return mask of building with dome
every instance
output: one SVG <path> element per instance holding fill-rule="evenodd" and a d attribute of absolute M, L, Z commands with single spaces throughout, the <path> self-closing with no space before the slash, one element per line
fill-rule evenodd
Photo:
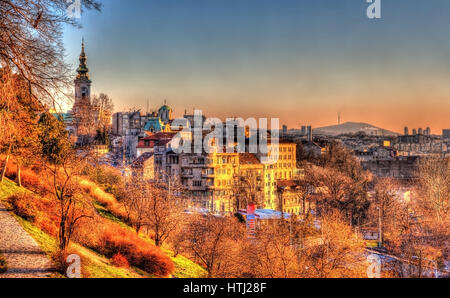
<path fill-rule="evenodd" d="M 166 125 L 170 123 L 173 119 L 172 114 L 173 111 L 172 110 L 168 105 L 167 107 L 166 101 L 165 103 L 158 111 L 158 116 L 162 123 L 163 123 Z"/>
<path fill-rule="evenodd" d="M 122 151 L 125 156 L 125 159 L 131 161 L 138 157 L 137 147 L 140 139 L 159 133 L 168 133 L 172 132 L 171 126 L 173 119 L 173 111 L 171 107 L 166 104 L 168 103 L 164 101 L 164 105 L 159 108 L 157 112 L 153 112 L 144 114 L 140 110 L 136 110 L 127 112 L 120 112 L 113 115 L 112 135 L 120 139 L 119 143 Z"/>

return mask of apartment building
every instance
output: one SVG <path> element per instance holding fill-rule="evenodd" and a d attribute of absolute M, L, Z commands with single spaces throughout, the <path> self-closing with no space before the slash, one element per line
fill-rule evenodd
<path fill-rule="evenodd" d="M 230 214 L 246 207 L 248 203 L 256 203 L 259 209 L 278 209 L 277 181 L 286 181 L 291 180 L 298 176 L 299 172 L 296 166 L 296 146 L 294 142 L 281 140 L 276 143 L 268 143 L 268 154 L 259 154 L 231 152 L 220 152 L 216 149 L 211 153 L 175 153 L 170 146 L 172 139 L 177 135 L 174 133 L 159 133 L 140 139 L 137 150 L 138 156 L 153 153 L 155 178 L 179 184 L 187 193 L 193 205 L 213 211 L 225 214 Z M 267 163 L 267 159 L 272 159 L 272 163 Z"/>
<path fill-rule="evenodd" d="M 269 140 L 268 145 L 268 150 L 270 158 L 274 163 L 265 163 L 263 172 L 264 178 L 264 191 L 265 203 L 264 205 L 265 209 L 270 209 L 277 210 L 279 207 L 277 189 L 277 181 L 290 180 L 294 179 L 300 175 L 296 165 L 296 144 L 293 142 L 284 140 L 280 140 L 277 144 L 272 144 Z M 263 154 L 258 154 L 259 160 L 265 157 Z"/>

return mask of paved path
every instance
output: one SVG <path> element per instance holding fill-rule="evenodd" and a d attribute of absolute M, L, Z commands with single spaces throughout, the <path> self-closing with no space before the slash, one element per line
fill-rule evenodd
<path fill-rule="evenodd" d="M 5 208 L 0 202 L 0 251 L 4 256 L 6 260 L 8 269 L 5 274 L 0 274 L 0 278 L 43 278 L 48 277 L 53 273 L 52 269 L 52 263 L 36 242 L 20 225 L 10 213 Z"/>

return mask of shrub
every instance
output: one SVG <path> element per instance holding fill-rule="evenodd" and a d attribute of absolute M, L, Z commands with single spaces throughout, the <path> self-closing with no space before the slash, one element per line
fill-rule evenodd
<path fill-rule="evenodd" d="M 6 273 L 7 271 L 7 264 L 5 259 L 3 255 L 0 254 L 0 274 Z"/>
<path fill-rule="evenodd" d="M 174 272 L 174 265 L 172 261 L 161 249 L 142 239 L 134 232 L 98 215 L 94 215 L 93 219 L 80 221 L 73 236 L 73 240 L 102 254 L 111 260 L 112 264 L 121 267 L 134 266 L 154 275 L 164 277 Z M 45 187 L 51 187 L 52 182 L 44 177 L 40 178 L 33 170 L 25 168 L 22 171 L 22 181 L 25 187 L 46 195 L 16 194 L 8 198 L 13 210 L 16 214 L 33 223 L 42 230 L 54 237 L 58 237 L 59 221 L 59 204 L 53 196 L 48 194 L 52 190 Z M 111 194 L 106 192 L 95 183 L 81 178 L 77 181 L 83 189 L 87 197 L 98 202 L 104 206 L 117 217 L 123 219 L 127 217 L 122 204 Z M 59 272 L 64 273 L 67 267 L 66 260 L 67 254 L 59 253 L 53 256 Z M 9 178 L 13 180 L 15 173 L 15 166 L 11 163 L 7 172 Z M 113 181 L 112 176 L 103 181 L 109 182 Z"/>
<path fill-rule="evenodd" d="M 51 183 L 45 179 L 41 177 L 36 173 L 30 169 L 22 169 L 21 172 L 21 177 L 22 185 L 28 189 L 41 195 L 45 195 L 51 193 L 52 191 L 51 187 Z"/>
<path fill-rule="evenodd" d="M 90 165 L 86 165 L 83 169 L 83 174 L 87 177 L 92 181 L 101 186 L 108 193 L 113 195 L 119 202 L 126 196 L 126 191 L 124 187 L 124 183 L 123 178 L 119 170 L 105 165 L 101 166 L 94 167 Z"/>
<path fill-rule="evenodd" d="M 67 269 L 69 265 L 66 261 L 68 256 L 71 254 L 69 253 L 64 251 L 58 250 L 58 251 L 52 254 L 51 256 L 51 260 L 52 260 L 54 265 L 54 269 L 59 273 L 65 275 L 67 271 Z"/>
<path fill-rule="evenodd" d="M 8 198 L 8 201 L 11 205 L 14 213 L 28 221 L 35 222 L 38 212 L 36 208 L 33 204 L 33 202 L 36 198 L 34 196 L 26 194 L 14 194 Z"/>
<path fill-rule="evenodd" d="M 128 261 L 122 254 L 118 253 L 112 257 L 111 262 L 113 265 L 118 267 L 129 268 L 129 263 Z"/>
<path fill-rule="evenodd" d="M 125 257 L 130 264 L 151 274 L 158 276 L 167 276 L 172 273 L 174 269 L 174 265 L 171 259 L 163 253 L 161 249 L 148 243 L 139 237 L 133 232 L 117 226 L 116 228 L 105 231 L 101 238 L 100 246 L 98 249 L 101 253 L 110 258 L 119 253 Z"/>
<path fill-rule="evenodd" d="M 81 254 L 75 249 L 74 248 L 70 248 L 69 250 L 63 251 L 59 250 L 54 253 L 51 255 L 51 259 L 53 262 L 53 267 L 56 271 L 57 272 L 65 276 L 67 276 L 67 270 L 71 264 L 67 262 L 68 257 L 71 255 L 76 255 L 81 257 Z M 81 258 L 81 264 L 83 264 L 83 258 Z M 83 277 L 84 276 L 84 272 L 82 272 Z"/>
<path fill-rule="evenodd" d="M 124 257 L 129 265 L 142 269 L 144 271 L 157 276 L 167 276 L 172 273 L 174 269 L 174 265 L 172 261 L 161 249 L 142 239 L 133 231 L 123 227 L 116 223 L 110 221 L 97 215 L 94 219 L 83 221 L 74 234 L 74 240 L 79 243 L 94 250 L 112 260 L 119 254 Z"/>
<path fill-rule="evenodd" d="M 52 236 L 57 237 L 59 229 L 59 228 L 57 225 L 58 221 L 50 220 L 48 217 L 47 219 L 43 218 L 38 218 L 38 219 L 35 223 L 39 228 L 48 234 Z"/>
<path fill-rule="evenodd" d="M 10 161 L 9 161 L 6 169 L 5 176 L 11 180 L 13 180 L 13 182 L 16 178 L 17 172 L 16 168 L 16 164 L 10 159 Z"/>
<path fill-rule="evenodd" d="M 48 181 L 35 172 L 41 169 L 37 166 L 33 166 L 33 169 L 25 168 L 21 168 L 21 181 L 23 186 L 32 191 L 41 195 L 45 195 L 52 192 L 51 186 L 51 182 Z M 7 178 L 15 182 L 17 178 L 17 168 L 16 163 L 12 160 L 10 160 L 7 167 L 5 175 Z"/>

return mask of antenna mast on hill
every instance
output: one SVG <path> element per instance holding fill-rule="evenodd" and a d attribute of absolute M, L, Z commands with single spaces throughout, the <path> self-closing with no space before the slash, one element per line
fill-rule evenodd
<path fill-rule="evenodd" d="M 338 125 L 342 124 L 341 123 L 341 112 L 338 112 Z"/>

